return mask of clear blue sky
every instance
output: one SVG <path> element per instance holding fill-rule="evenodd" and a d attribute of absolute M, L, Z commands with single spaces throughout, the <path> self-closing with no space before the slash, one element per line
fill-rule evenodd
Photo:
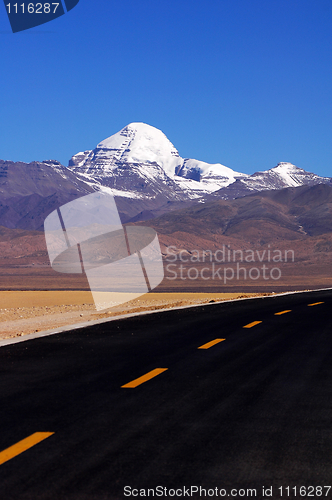
<path fill-rule="evenodd" d="M 220 162 L 236 170 L 249 173 L 274 167 L 279 161 L 289 161 L 305 169 L 332 177 L 332 0 L 124 0 L 81 0 L 71 12 L 45 25 L 12 35 L 4 4 L 0 4 L 0 120 L 0 159 L 19 161 L 56 159 L 67 165 L 70 157 L 79 151 L 94 148 L 97 143 L 134 121 L 141 121 L 161 129 L 179 150 L 180 155 L 213 163 Z"/>

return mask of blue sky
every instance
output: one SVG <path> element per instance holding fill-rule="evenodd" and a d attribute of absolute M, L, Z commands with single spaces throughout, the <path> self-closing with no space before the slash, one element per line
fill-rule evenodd
<path fill-rule="evenodd" d="M 0 5 L 0 114 L 0 159 L 19 161 L 56 159 L 67 165 L 70 157 L 79 151 L 94 148 L 97 143 L 134 121 L 144 122 L 161 129 L 178 149 L 180 155 L 213 163 L 220 162 L 236 170 L 249 173 L 274 167 L 279 161 L 289 161 L 304 169 L 332 177 L 332 2 L 328 0 L 149 0 L 80 0 L 79 4 L 67 14 L 45 25 L 20 33 L 12 34 L 4 5 Z"/>

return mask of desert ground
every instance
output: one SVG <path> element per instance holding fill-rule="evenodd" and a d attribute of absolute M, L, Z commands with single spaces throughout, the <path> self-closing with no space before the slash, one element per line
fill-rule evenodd
<path fill-rule="evenodd" d="M 66 326 L 92 321 L 120 315 L 176 307 L 208 303 L 212 301 L 216 302 L 260 295 L 253 293 L 152 293 L 143 295 L 136 299 L 126 303 L 101 312 L 96 312 L 91 293 L 86 291 L 0 291 L 0 339 L 11 338 L 25 335 L 31 333 L 56 329 Z"/>
<path fill-rule="evenodd" d="M 255 247 L 254 242 L 262 235 L 252 234 L 247 246 L 241 241 L 213 234 L 209 240 L 188 233 L 160 234 L 160 240 L 164 263 L 164 279 L 153 292 L 106 311 L 96 312 L 87 279 L 85 274 L 64 274 L 56 272 L 51 268 L 46 248 L 45 238 L 42 232 L 0 228 L 0 339 L 23 336 L 27 334 L 61 328 L 119 315 L 168 308 L 207 303 L 213 300 L 219 301 L 292 291 L 327 288 L 332 286 L 331 268 L 332 238 L 328 235 L 303 240 L 285 241 L 281 238 L 274 243 Z M 246 250 L 252 246 L 253 249 L 267 252 L 276 248 L 283 252 L 290 250 L 294 254 L 294 258 L 277 262 L 259 258 L 252 262 L 238 262 L 228 261 L 221 264 L 214 253 L 213 261 L 193 258 L 196 249 L 203 255 L 204 249 L 209 248 L 215 253 L 224 247 Z M 169 253 L 171 246 L 179 251 L 177 257 Z M 266 276 L 263 275 L 262 265 L 266 266 Z M 220 268 L 220 276 L 213 271 Z M 242 268 L 238 275 L 237 264 Z"/>

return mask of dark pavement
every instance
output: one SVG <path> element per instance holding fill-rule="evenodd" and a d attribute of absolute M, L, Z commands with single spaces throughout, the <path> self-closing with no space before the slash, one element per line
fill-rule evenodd
<path fill-rule="evenodd" d="M 332 498 L 332 489 L 323 488 L 332 484 L 332 290 L 218 304 L 153 314 L 115 321 L 16 344 L 0 348 L 0 452 L 37 432 L 54 432 L 51 436 L 0 465 L 0 500 L 96 500 L 143 497 L 144 489 L 159 487 L 159 498 L 173 498 L 173 489 L 195 486 L 211 490 L 208 496 L 193 493 L 192 499 L 214 497 L 251 498 L 255 489 L 257 498 L 265 498 L 261 488 L 272 488 L 272 498 L 300 498 L 299 488 L 303 486 L 301 498 Z M 167 369 L 134 388 L 121 387 L 157 368 Z M 216 339 L 225 339 L 206 349 L 197 348 Z M 260 322 L 249 328 L 242 328 L 256 321 Z"/>

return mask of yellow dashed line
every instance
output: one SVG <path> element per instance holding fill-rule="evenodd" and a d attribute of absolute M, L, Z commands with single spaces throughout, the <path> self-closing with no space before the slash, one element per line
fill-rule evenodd
<path fill-rule="evenodd" d="M 166 368 L 157 368 L 134 380 L 120 387 L 125 388 L 134 388 L 155 377 L 165 371 L 169 369 Z"/>
<path fill-rule="evenodd" d="M 200 349 L 208 349 L 213 346 L 227 339 L 216 339 L 214 340 L 209 342 L 197 348 Z"/>
<path fill-rule="evenodd" d="M 279 312 L 273 314 L 276 315 L 281 315 L 291 312 L 291 310 L 286 310 Z"/>
<path fill-rule="evenodd" d="M 324 304 L 324 302 L 315 302 L 317 303 L 308 304 L 308 306 L 314 306 L 322 304 Z"/>
<path fill-rule="evenodd" d="M 261 321 L 255 321 L 253 322 L 248 324 L 242 327 L 245 328 L 251 328 L 263 322 Z"/>
<path fill-rule="evenodd" d="M 51 432 L 37 432 L 11 446 L 0 453 L 0 465 L 8 461 L 22 453 L 55 433 Z"/>

